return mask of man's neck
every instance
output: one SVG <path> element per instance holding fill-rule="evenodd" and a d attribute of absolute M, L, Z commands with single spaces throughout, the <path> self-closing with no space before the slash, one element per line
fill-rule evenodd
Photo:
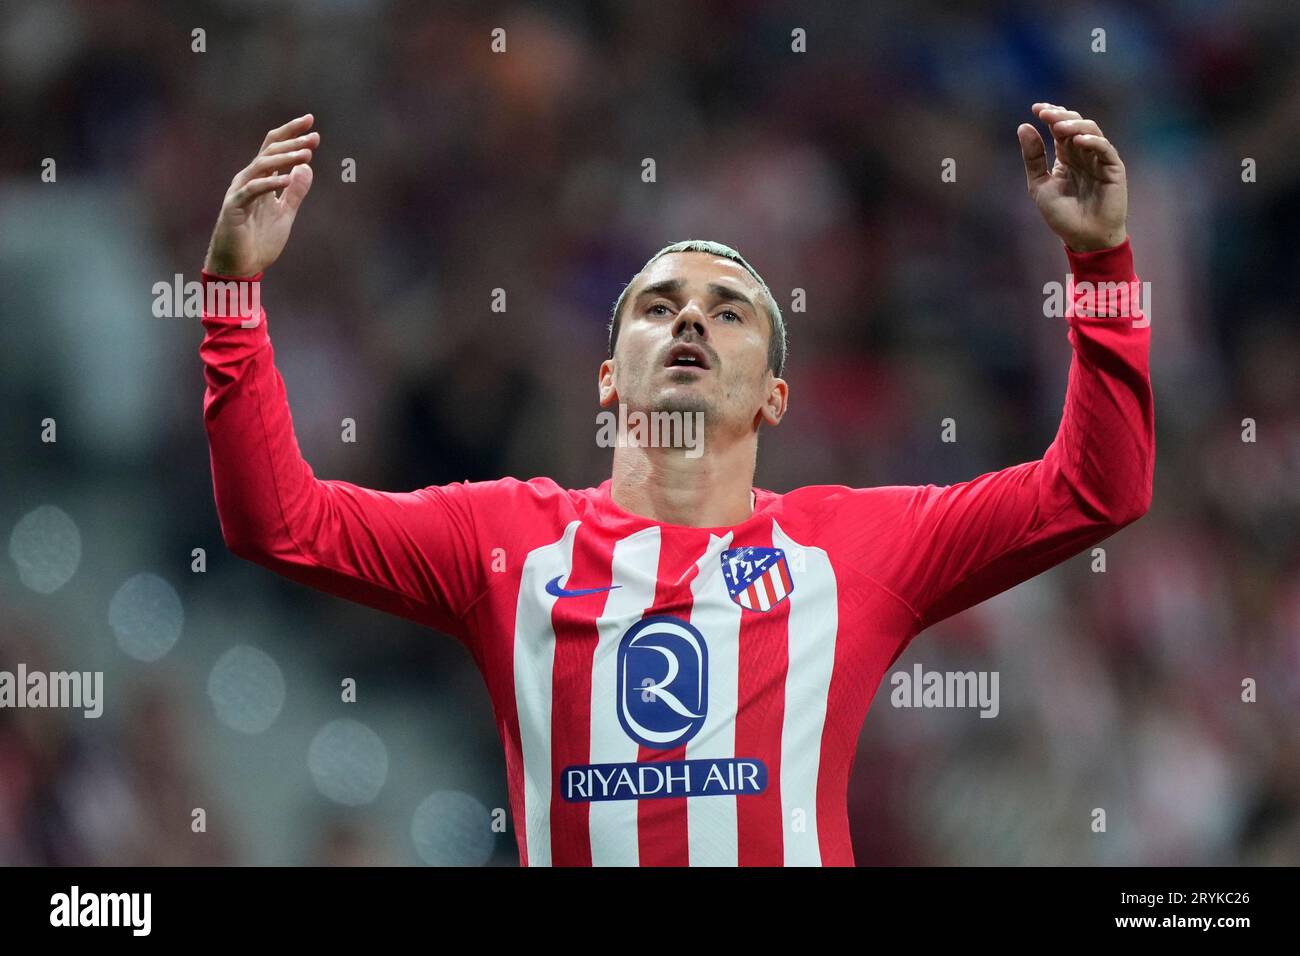
<path fill-rule="evenodd" d="M 756 434 L 729 443 L 711 441 L 706 452 L 697 458 L 686 457 L 682 448 L 615 447 L 610 496 L 622 510 L 656 521 L 692 527 L 727 527 L 742 523 L 752 515 L 755 503 L 752 488 L 756 460 L 757 438 Z"/>

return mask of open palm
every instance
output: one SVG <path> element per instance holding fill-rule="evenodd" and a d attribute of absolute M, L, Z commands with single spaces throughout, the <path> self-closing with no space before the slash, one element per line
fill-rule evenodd
<path fill-rule="evenodd" d="M 319 133 L 309 131 L 313 121 L 312 114 L 306 114 L 268 133 L 255 159 L 234 177 L 225 197 L 211 241 L 203 269 L 211 274 L 232 277 L 249 277 L 262 272 L 277 259 L 287 242 L 296 214 L 312 183 L 311 152 L 320 142 Z"/>
<path fill-rule="evenodd" d="M 1049 126 L 1054 140 L 1055 158 L 1052 167 L 1048 169 L 1045 145 L 1036 128 L 1030 124 L 1022 124 L 1017 131 L 1026 170 L 1029 193 L 1049 227 L 1073 250 L 1092 251 L 1120 245 L 1126 237 L 1127 195 L 1126 172 L 1117 152 L 1094 121 L 1083 119 L 1079 113 L 1046 103 L 1037 103 L 1031 108 L 1035 115 Z"/>

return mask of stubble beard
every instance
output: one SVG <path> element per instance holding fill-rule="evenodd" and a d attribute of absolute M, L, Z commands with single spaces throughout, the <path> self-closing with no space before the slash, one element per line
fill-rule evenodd
<path fill-rule="evenodd" d="M 716 422 L 719 407 L 711 396 L 703 394 L 674 392 L 658 395 L 652 403 L 651 411 L 688 414 L 703 413 L 705 426 L 711 428 Z M 683 376 L 683 385 L 687 377 Z"/>

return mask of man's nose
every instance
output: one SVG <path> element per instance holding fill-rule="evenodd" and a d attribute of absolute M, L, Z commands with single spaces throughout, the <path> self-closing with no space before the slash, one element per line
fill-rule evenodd
<path fill-rule="evenodd" d="M 683 335 L 691 328 L 702 340 L 708 340 L 708 330 L 705 314 L 695 303 L 691 302 L 680 310 L 672 328 L 672 334 L 675 339 Z"/>

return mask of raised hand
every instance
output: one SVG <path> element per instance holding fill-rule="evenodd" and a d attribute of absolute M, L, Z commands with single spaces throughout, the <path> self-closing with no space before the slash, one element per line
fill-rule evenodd
<path fill-rule="evenodd" d="M 206 272 L 226 276 L 250 277 L 264 270 L 277 260 L 285 245 L 298 210 L 312 183 L 311 157 L 320 140 L 319 132 L 309 132 L 315 118 L 309 113 L 269 132 L 254 160 L 235 176 L 227 192 L 211 239 L 204 265 Z"/>
<path fill-rule="evenodd" d="M 1050 128 L 1054 141 L 1055 161 L 1049 171 L 1044 142 L 1036 128 L 1027 123 L 1018 126 L 1017 133 L 1025 165 L 1029 193 L 1049 227 L 1074 251 L 1092 251 L 1120 245 L 1126 239 L 1127 191 L 1125 168 L 1116 150 L 1094 121 L 1081 118 L 1080 113 L 1047 103 L 1035 103 L 1031 108 L 1036 117 Z"/>

